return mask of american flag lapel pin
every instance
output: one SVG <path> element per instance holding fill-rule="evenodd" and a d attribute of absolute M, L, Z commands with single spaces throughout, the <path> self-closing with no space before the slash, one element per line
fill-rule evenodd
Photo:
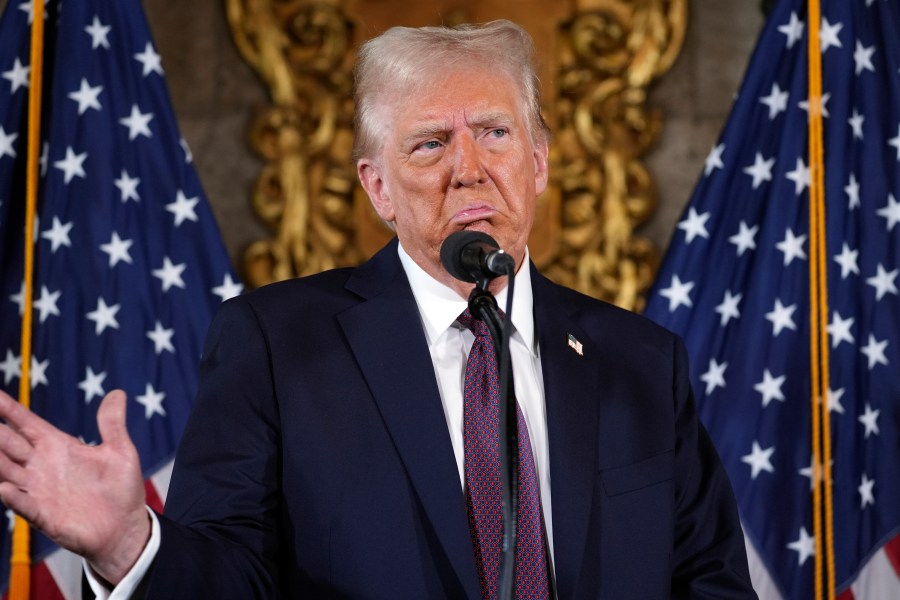
<path fill-rule="evenodd" d="M 583 344 L 579 341 L 577 339 L 574 335 L 568 333 L 568 346 L 574 350 L 579 356 L 583 356 Z"/>

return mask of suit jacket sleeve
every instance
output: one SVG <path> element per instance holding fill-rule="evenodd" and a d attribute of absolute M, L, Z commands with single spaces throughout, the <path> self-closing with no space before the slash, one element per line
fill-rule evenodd
<path fill-rule="evenodd" d="M 223 305 L 208 332 L 201 365 L 201 383 L 195 406 L 177 454 L 165 515 L 161 517 L 161 546 L 148 580 L 147 598 L 279 598 L 278 568 L 279 540 L 277 525 L 280 508 L 280 431 L 268 360 L 269 348 L 250 305 L 240 297 Z"/>

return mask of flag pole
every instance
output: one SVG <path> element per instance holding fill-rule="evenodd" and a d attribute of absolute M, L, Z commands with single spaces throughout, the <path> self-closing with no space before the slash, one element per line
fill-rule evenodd
<path fill-rule="evenodd" d="M 821 15 L 820 0 L 810 0 L 808 7 L 809 34 L 808 39 L 808 90 L 809 122 L 808 133 L 810 184 L 809 198 L 810 204 L 810 330 L 813 490 L 813 523 L 815 543 L 815 599 L 835 597 L 835 571 L 833 525 L 833 508 L 831 482 L 831 433 L 828 397 L 829 391 L 829 354 L 827 324 L 828 312 L 826 221 L 825 207 L 821 45 L 819 36 Z"/>
<path fill-rule="evenodd" d="M 26 175 L 26 210 L 24 242 L 25 246 L 25 257 L 21 343 L 21 376 L 19 384 L 19 401 L 26 409 L 30 408 L 30 371 L 31 361 L 34 264 L 34 245 L 33 240 L 39 178 L 40 130 L 42 90 L 44 23 L 44 0 L 33 0 L 33 16 L 31 30 L 27 152 Z M 30 596 L 31 566 L 29 524 L 20 516 L 16 514 L 12 542 L 9 600 L 28 600 Z"/>

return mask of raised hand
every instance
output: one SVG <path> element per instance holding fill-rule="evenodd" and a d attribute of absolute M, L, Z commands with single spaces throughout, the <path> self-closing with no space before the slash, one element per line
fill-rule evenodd
<path fill-rule="evenodd" d="M 117 584 L 139 557 L 150 536 L 151 522 L 145 508 L 145 494 L 138 454 L 127 432 L 125 417 L 126 397 L 122 390 L 113 390 L 103 399 L 97 418 L 102 444 L 90 446 L 56 428 L 0 391 L 0 417 L 7 423 L 0 426 L 0 500 L 60 545 L 86 558 L 97 573 L 112 584 Z"/>

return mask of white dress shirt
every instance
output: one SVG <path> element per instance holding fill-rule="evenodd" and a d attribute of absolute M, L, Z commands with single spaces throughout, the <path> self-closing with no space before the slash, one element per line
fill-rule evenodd
<path fill-rule="evenodd" d="M 433 364 L 460 478 L 461 489 L 465 487 L 463 425 L 463 391 L 467 357 L 474 341 L 474 334 L 457 323 L 456 319 L 469 304 L 453 290 L 432 278 L 398 245 L 399 256 L 415 297 Z M 515 278 L 510 346 L 516 397 L 526 421 L 540 487 L 542 507 L 548 543 L 551 572 L 553 563 L 553 547 L 547 426 L 539 348 L 535 333 L 533 301 L 527 250 L 525 259 Z M 112 591 L 96 578 L 85 560 L 84 569 L 90 586 L 98 600 L 128 600 L 150 567 L 160 545 L 160 528 L 155 514 L 148 508 L 152 521 L 151 538 L 138 560 L 123 580 Z M 508 287 L 496 295 L 499 306 L 505 310 Z"/>
<path fill-rule="evenodd" d="M 453 290 L 432 278 L 398 245 L 400 259 L 415 297 L 432 360 L 459 473 L 461 486 L 465 486 L 463 428 L 463 391 L 467 358 L 474 341 L 474 334 L 457 323 L 456 318 L 468 307 L 468 302 Z M 527 249 L 526 256 L 516 275 L 511 320 L 513 328 L 510 338 L 510 350 L 516 397 L 526 421 L 541 492 L 541 500 L 551 563 L 553 565 L 552 509 L 550 492 L 549 455 L 546 410 L 539 347 L 536 336 L 533 312 L 533 299 Z M 497 294 L 498 305 L 505 310 L 508 287 Z"/>

